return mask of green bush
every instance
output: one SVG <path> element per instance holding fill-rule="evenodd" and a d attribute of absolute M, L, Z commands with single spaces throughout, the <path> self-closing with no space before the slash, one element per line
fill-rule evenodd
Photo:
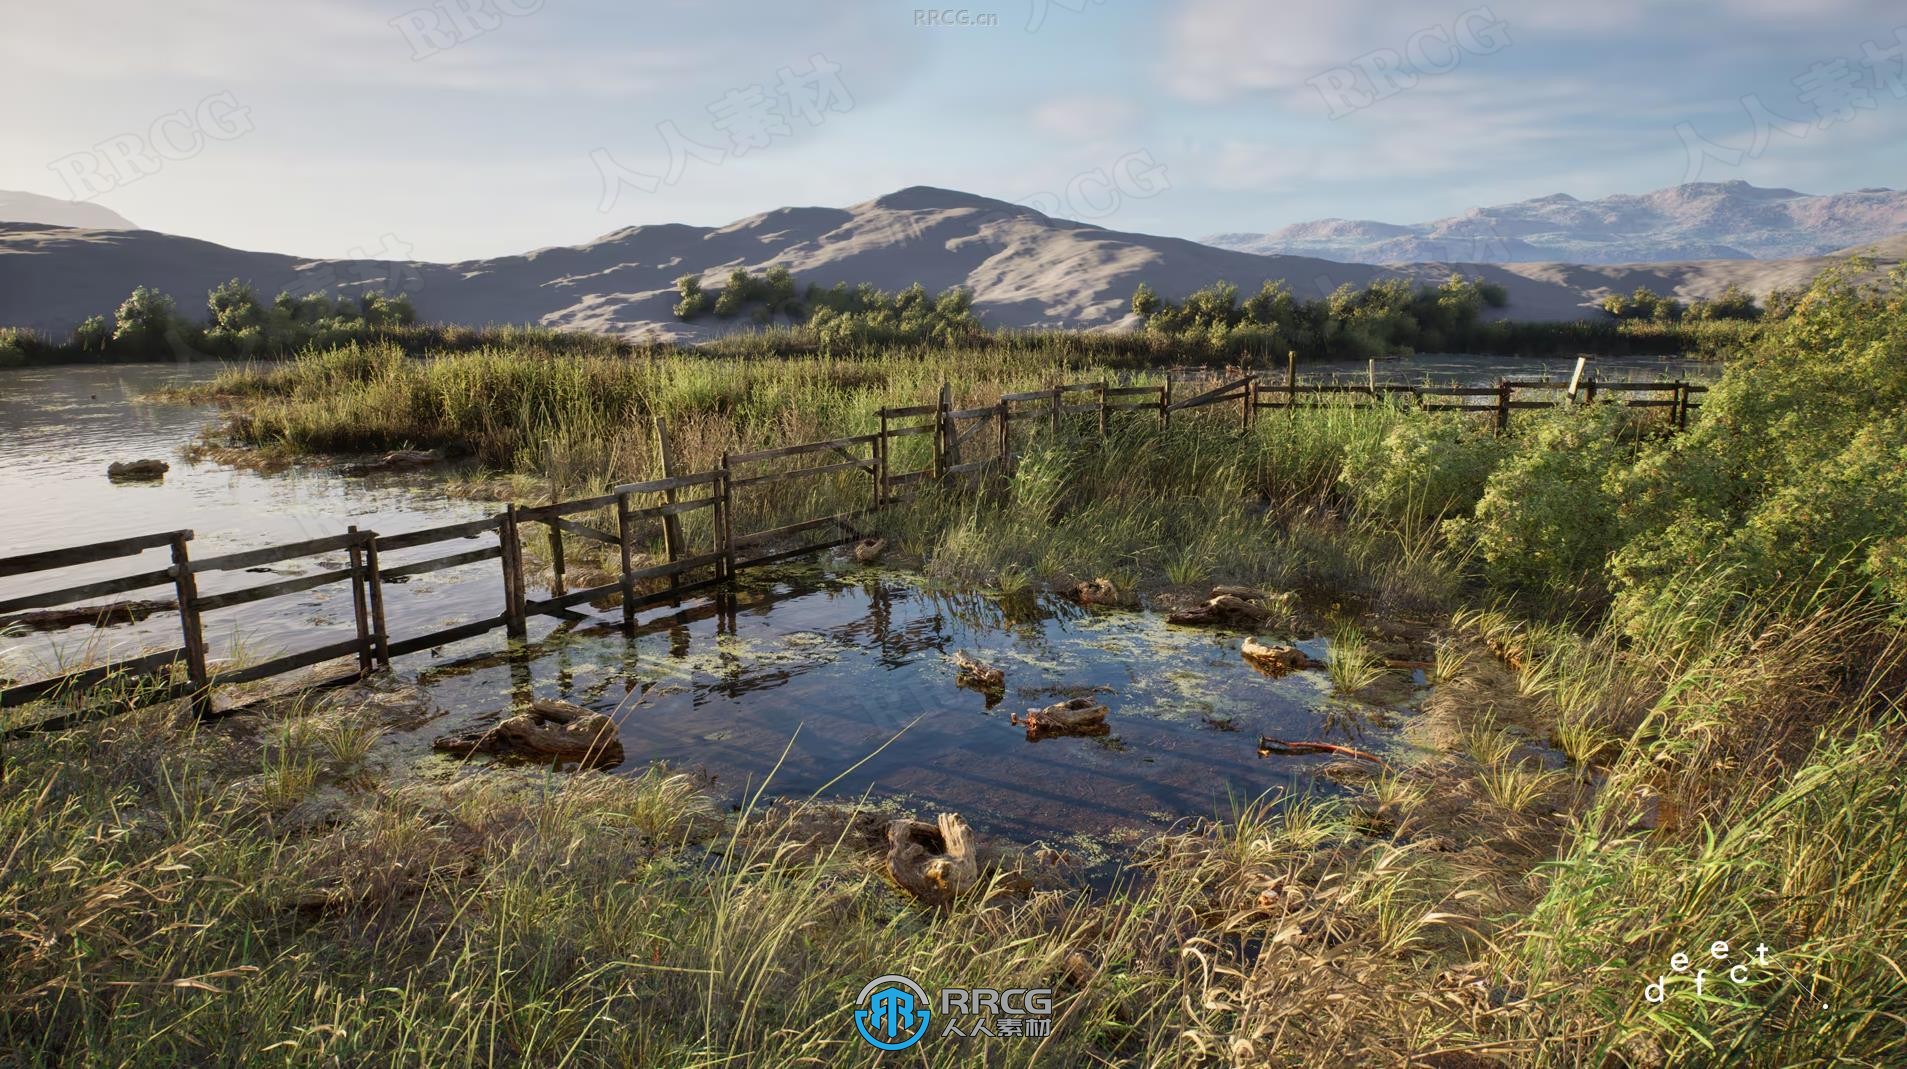
<path fill-rule="evenodd" d="M 115 348 L 123 352 L 151 357 L 165 355 L 172 339 L 179 338 L 190 329 L 176 313 L 174 302 L 170 296 L 145 286 L 139 286 L 123 301 L 116 311 L 112 342 Z"/>
<path fill-rule="evenodd" d="M 1360 508 L 1397 520 L 1432 520 L 1469 514 L 1483 495 L 1486 482 L 1508 451 L 1508 442 L 1477 421 L 1452 413 L 1432 413 L 1397 421 L 1383 437 L 1354 439 L 1339 477 Z"/>
<path fill-rule="evenodd" d="M 1485 577 L 1493 586 L 1539 597 L 1558 607 L 1573 608 L 1595 605 L 1606 596 L 1606 562 L 1618 544 L 1616 497 L 1607 485 L 1633 449 L 1624 438 L 1631 419 L 1629 411 L 1611 404 L 1553 409 L 1523 423 L 1505 460 L 1489 475 L 1472 518 L 1450 520 L 1445 528 L 1454 539 L 1473 544 Z"/>
<path fill-rule="evenodd" d="M 1618 481 L 1626 541 L 1612 564 L 1620 585 L 1618 610 L 1635 627 L 1645 623 L 1667 578 L 1698 563 L 1714 563 L 1733 571 L 1738 595 L 1754 596 L 1807 576 L 1839 588 L 1866 588 L 1898 605 L 1907 601 L 1901 566 L 1901 543 L 1907 533 L 1907 334 L 1907 269 L 1897 268 L 1886 284 L 1857 284 L 1840 271 L 1823 275 L 1751 352 L 1727 365 L 1691 431 L 1647 455 Z"/>

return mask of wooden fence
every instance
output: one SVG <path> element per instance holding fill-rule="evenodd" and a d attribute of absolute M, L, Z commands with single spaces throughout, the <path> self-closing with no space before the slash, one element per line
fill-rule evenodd
<path fill-rule="evenodd" d="M 1666 411 L 1665 430 L 1683 429 L 1703 387 L 1685 382 L 1616 383 L 1574 380 L 1569 388 L 1509 380 L 1487 387 L 1383 385 L 1300 384 L 1293 364 L 1276 384 L 1250 372 L 1175 400 L 1173 377 L 1154 387 L 1075 383 L 1004 395 L 994 405 L 956 410 L 945 384 L 934 404 L 881 409 L 876 433 L 723 456 L 719 469 L 679 474 L 665 426 L 655 425 L 664 478 L 615 486 L 599 496 L 535 506 L 510 505 L 494 516 L 397 534 L 359 530 L 283 545 L 193 559 L 191 530 L 171 531 L 0 558 L 0 578 L 119 560 L 164 547 L 170 553 L 167 567 L 0 599 L 0 626 L 13 614 L 165 586 L 172 596 L 154 610 L 177 612 L 181 645 L 0 689 L 0 708 L 80 694 L 113 680 L 122 706 L 189 698 L 199 715 L 211 712 L 214 687 L 256 681 L 329 661 L 354 658 L 356 676 L 389 666 L 391 659 L 503 628 L 510 637 L 524 638 L 531 614 L 577 618 L 575 606 L 617 598 L 625 625 L 633 625 L 637 611 L 725 585 L 742 570 L 834 548 L 864 537 L 855 525 L 866 515 L 956 476 L 1007 475 L 1017 462 L 1016 426 L 1058 430 L 1068 417 L 1088 417 L 1102 435 L 1117 421 L 1150 414 L 1168 426 L 1175 413 L 1237 401 L 1244 426 L 1265 409 L 1397 404 L 1486 415 L 1502 433 L 1513 411 L 1597 400 Z M 349 582 L 353 608 L 353 629 L 299 652 L 215 673 L 207 662 L 204 621 L 207 613 Z M 489 560 L 499 561 L 503 599 L 499 613 L 471 622 L 398 639 L 388 632 L 382 587 L 423 574 Z M 755 531 L 735 531 L 737 504 L 756 486 L 859 472 L 869 479 L 865 506 Z M 196 577 L 340 552 L 348 556 L 347 566 L 213 594 L 200 594 Z M 574 589 L 567 584 L 564 535 L 617 548 L 620 560 L 614 580 Z M 552 579 L 548 596 L 532 600 L 525 585 L 523 529 L 543 524 L 550 549 Z M 476 540 L 485 544 L 394 566 L 379 563 L 385 553 Z M 929 463 L 913 470 L 896 470 L 895 445 L 917 436 L 930 438 Z M 662 536 L 663 562 L 637 566 L 636 549 L 646 532 Z M 706 543 L 687 545 L 681 518 L 707 509 Z M 613 530 L 584 523 L 588 514 L 613 514 Z M 92 623 L 110 623 L 115 605 L 83 606 L 99 610 Z M 801 466 L 762 471 L 767 462 L 802 457 Z M 63 725 L 64 717 L 15 731 Z M 643 593 L 637 586 L 659 581 L 667 586 Z M 814 531 L 822 540 L 787 544 Z"/>

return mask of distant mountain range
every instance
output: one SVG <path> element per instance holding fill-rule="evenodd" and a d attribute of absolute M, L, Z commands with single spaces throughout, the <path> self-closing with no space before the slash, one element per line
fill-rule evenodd
<path fill-rule="evenodd" d="M 171 294 L 185 313 L 203 316 L 206 290 L 232 278 L 248 280 L 260 293 L 377 290 L 408 292 L 423 320 L 459 324 L 533 324 L 643 338 L 691 341 L 751 326 L 748 318 L 679 320 L 673 314 L 675 278 L 699 272 L 710 289 L 719 289 L 732 269 L 787 267 L 800 285 L 867 284 L 894 290 L 918 282 L 932 290 L 965 286 L 982 321 L 991 326 L 1096 329 L 1130 327 L 1130 296 L 1142 281 L 1170 299 L 1222 280 L 1249 294 L 1266 281 L 1282 280 L 1302 298 L 1395 276 L 1432 284 L 1459 272 L 1501 284 L 1509 302 L 1490 316 L 1540 321 L 1601 316 L 1600 297 L 1642 286 L 1686 299 L 1714 295 L 1731 282 L 1759 294 L 1775 286 L 1802 285 L 1836 258 L 1673 262 L 1622 266 L 1559 263 L 1515 264 L 1437 261 L 1381 266 L 1288 255 L 1263 255 L 1056 219 L 1024 206 L 946 189 L 913 186 L 851 207 L 782 207 L 717 228 L 665 223 L 620 229 L 586 244 L 455 263 L 310 259 L 238 250 L 201 240 L 140 230 L 0 222 L 0 324 L 63 336 L 88 315 L 109 315 L 132 288 L 145 284 Z M 1872 245 L 1881 269 L 1900 260 L 1907 238 Z"/>
<path fill-rule="evenodd" d="M 1907 230 L 1907 191 L 1865 189 L 1843 194 L 1813 195 L 1736 180 L 1716 183 L 1690 183 L 1639 195 L 1621 194 L 1586 201 L 1561 193 L 1505 205 L 1473 209 L 1459 216 L 1408 225 L 1359 220 L 1329 219 L 1291 225 L 1271 233 L 1221 233 L 1203 240 L 1217 247 L 1268 255 L 1304 255 L 1345 262 L 1377 264 L 1440 261 L 1505 263 L 1559 261 L 1584 264 L 1638 263 L 1669 260 L 1774 259 L 1815 256 Z"/>
<path fill-rule="evenodd" d="M 0 190 L 0 223 L 17 222 L 100 229 L 137 229 L 133 223 L 116 213 L 100 205 L 87 202 L 66 201 L 27 192 Z"/>

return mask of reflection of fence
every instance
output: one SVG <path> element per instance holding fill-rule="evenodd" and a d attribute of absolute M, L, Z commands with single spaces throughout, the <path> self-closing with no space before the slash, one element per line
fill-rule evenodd
<path fill-rule="evenodd" d="M 0 600 L 0 626 L 28 618 L 11 614 L 60 606 L 66 624 L 106 625 L 127 617 L 127 603 L 87 604 L 103 597 L 162 586 L 172 588 L 170 601 L 139 603 L 145 612 L 177 612 L 182 645 L 0 689 L 0 709 L 49 698 L 89 698 L 89 692 L 112 682 L 120 701 L 136 705 L 188 697 L 200 714 L 210 710 L 213 688 L 264 679 L 328 661 L 354 657 L 360 676 L 401 656 L 504 628 L 511 637 L 524 637 L 531 614 L 577 618 L 576 606 L 616 601 L 628 626 L 639 610 L 716 588 L 744 569 L 833 548 L 863 537 L 854 525 L 866 515 L 953 476 L 1010 473 L 1016 460 L 1016 428 L 1057 432 L 1067 417 L 1088 417 L 1102 435 L 1117 421 L 1153 412 L 1167 426 L 1176 413 L 1237 401 L 1243 426 L 1263 410 L 1407 403 L 1428 410 L 1486 415 L 1503 432 L 1513 410 L 1597 401 L 1666 410 L 1665 430 L 1683 429 L 1703 387 L 1685 382 L 1576 384 L 1572 392 L 1542 383 L 1503 381 L 1490 387 L 1302 384 L 1291 367 L 1278 383 L 1249 372 L 1175 401 L 1173 378 L 1156 387 L 1077 383 L 1004 395 L 993 405 L 957 410 L 944 384 L 934 404 L 881 409 L 876 433 L 724 456 L 717 470 L 678 474 L 665 428 L 656 425 L 664 478 L 615 486 L 600 496 L 536 506 L 509 505 L 495 516 L 394 535 L 351 529 L 344 534 L 194 560 L 189 553 L 192 531 L 174 531 L 0 558 L 0 578 L 123 559 L 162 547 L 170 552 L 168 567 Z M 207 661 L 204 614 L 346 581 L 352 585 L 353 634 L 263 662 L 215 671 Z M 414 576 L 491 560 L 500 561 L 503 603 L 496 615 L 423 634 L 393 639 L 387 626 L 382 587 Z M 763 529 L 736 532 L 756 486 L 850 475 L 868 477 L 865 505 Z M 231 591 L 199 594 L 197 576 L 269 565 L 343 550 L 347 565 Z M 612 579 L 570 589 L 564 536 L 614 548 L 619 559 Z M 551 582 L 548 596 L 533 600 L 527 594 L 521 528 L 543 524 L 550 543 Z M 412 562 L 383 565 L 384 554 L 485 537 L 494 542 Z M 682 519 L 707 511 L 701 545 L 691 546 Z M 637 547 L 660 530 L 663 560 L 638 559 Z M 796 467 L 762 470 L 772 461 L 802 458 Z M 785 543 L 821 531 L 822 540 Z M 927 438 L 926 457 L 914 443 Z"/>

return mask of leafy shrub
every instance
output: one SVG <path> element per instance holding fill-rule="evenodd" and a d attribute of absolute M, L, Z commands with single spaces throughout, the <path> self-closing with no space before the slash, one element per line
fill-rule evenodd
<path fill-rule="evenodd" d="M 1606 485 L 1632 449 L 1623 439 L 1631 414 L 1615 405 L 1552 409 L 1527 422 L 1512 442 L 1510 454 L 1489 476 L 1472 518 L 1450 520 L 1445 529 L 1456 539 L 1473 541 L 1486 580 L 1499 587 L 1538 596 L 1570 608 L 1600 602 L 1606 591 L 1606 562 L 1618 543 L 1616 497 Z"/>
<path fill-rule="evenodd" d="M 115 348 L 131 354 L 149 356 L 163 355 L 167 350 L 169 341 L 190 328 L 176 315 L 175 304 L 170 296 L 145 286 L 139 286 L 121 303 L 115 314 L 115 325 L 112 341 Z"/>
<path fill-rule="evenodd" d="M 1508 451 L 1508 442 L 1475 421 L 1452 413 L 1430 413 L 1396 422 L 1384 436 L 1355 439 L 1348 451 L 1340 478 L 1360 507 L 1394 519 L 1437 519 L 1452 515 L 1467 515 L 1483 495 L 1486 481 Z"/>
<path fill-rule="evenodd" d="M 1691 431 L 1649 454 L 1619 481 L 1626 540 L 1612 567 L 1622 586 L 1617 607 L 1627 623 L 1637 627 L 1650 615 L 1666 579 L 1699 562 L 1730 568 L 1738 595 L 1754 596 L 1803 577 L 1839 588 L 1866 588 L 1898 605 L 1907 602 L 1907 583 L 1902 582 L 1901 543 L 1907 532 L 1907 378 L 1907 269 L 1897 268 L 1886 284 L 1858 284 L 1842 271 L 1825 274 L 1794 302 L 1793 315 L 1770 328 L 1754 351 L 1727 365 Z"/>

